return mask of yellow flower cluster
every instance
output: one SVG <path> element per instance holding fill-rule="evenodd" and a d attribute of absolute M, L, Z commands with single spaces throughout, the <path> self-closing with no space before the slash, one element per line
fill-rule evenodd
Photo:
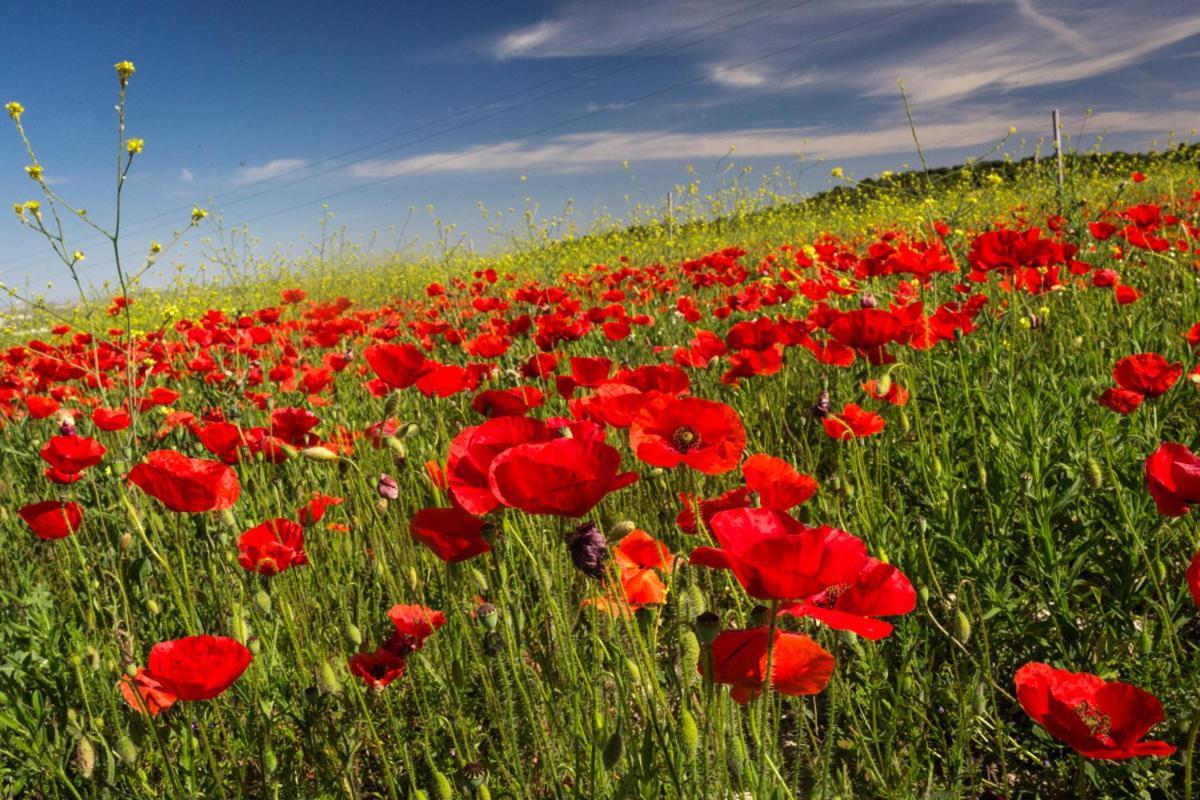
<path fill-rule="evenodd" d="M 7 112 L 14 121 L 19 123 L 21 115 L 24 113 L 25 109 L 19 102 L 13 101 L 8 103 L 4 106 Z"/>
<path fill-rule="evenodd" d="M 143 152 L 144 146 L 144 140 L 140 138 L 131 138 L 126 140 L 126 150 L 129 155 L 139 154 Z"/>
<path fill-rule="evenodd" d="M 127 85 L 129 77 L 136 71 L 134 64 L 130 61 L 126 60 L 116 63 L 114 66 L 119 78 L 122 87 Z"/>

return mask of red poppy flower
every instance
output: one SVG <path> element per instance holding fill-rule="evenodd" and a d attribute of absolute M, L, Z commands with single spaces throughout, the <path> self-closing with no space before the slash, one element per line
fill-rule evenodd
<path fill-rule="evenodd" d="M 887 391 L 881 390 L 881 382 L 871 379 L 863 383 L 863 390 L 873 399 L 885 401 L 892 405 L 903 406 L 907 404 L 909 397 L 909 391 L 895 381 L 888 381 Z"/>
<path fill-rule="evenodd" d="M 28 409 L 30 418 L 36 420 L 43 419 L 55 413 L 60 407 L 59 402 L 51 397 L 36 395 L 26 396 L 26 405 Z"/>
<path fill-rule="evenodd" d="M 731 685 L 731 698 L 742 705 L 762 693 L 767 669 L 769 630 L 766 626 L 743 630 L 728 630 L 718 635 L 712 644 L 713 682 Z M 806 635 L 776 630 L 771 654 L 771 688 L 783 695 L 798 696 L 818 694 L 827 686 L 835 666 L 834 657 Z"/>
<path fill-rule="evenodd" d="M 785 511 L 810 499 L 820 486 L 811 476 L 801 473 L 784 460 L 760 453 L 747 459 L 742 466 L 742 472 L 748 488 L 757 493 L 761 506 Z"/>
<path fill-rule="evenodd" d="M 232 507 L 240 492 L 237 476 L 233 469 L 223 463 L 202 459 L 192 459 L 170 449 L 150 452 L 144 461 L 133 468 L 128 477 L 131 482 L 175 512 L 197 512 L 222 510 Z"/>
<path fill-rule="evenodd" d="M 62 502 L 50 500 L 24 506 L 18 511 L 19 515 L 41 540 L 53 540 L 65 538 L 80 529 L 83 516 L 82 508 L 74 502 Z"/>
<path fill-rule="evenodd" d="M 315 491 L 311 500 L 297 511 L 297 518 L 303 527 L 311 527 L 322 520 L 328 508 L 344 503 L 344 498 L 326 495 Z"/>
<path fill-rule="evenodd" d="M 840 344 L 863 353 L 872 364 L 879 364 L 890 360 L 885 348 L 889 342 L 897 341 L 904 335 L 904 326 L 894 313 L 880 309 L 868 308 L 843 313 L 838 316 L 828 328 L 829 335 Z"/>
<path fill-rule="evenodd" d="M 872 436 L 882 431 L 886 424 L 883 418 L 879 415 L 865 410 L 855 403 L 849 403 L 843 407 L 842 412 L 827 415 L 823 421 L 825 432 L 832 438 L 840 440 L 847 440 Z"/>
<path fill-rule="evenodd" d="M 779 613 L 813 618 L 837 630 L 847 630 L 871 640 L 878 640 L 891 634 L 893 625 L 874 617 L 908 614 L 916 607 L 916 594 L 909 580 L 896 567 L 868 557 L 860 573 L 850 582 L 830 587 L 801 603 L 781 608 Z"/>
<path fill-rule="evenodd" d="M 181 700 L 190 701 L 208 700 L 219 696 L 240 677 L 252 660 L 251 651 L 234 639 L 221 636 L 200 635 L 159 643 L 150 650 L 147 671 L 163 688 Z"/>
<path fill-rule="evenodd" d="M 492 492 L 489 483 L 489 473 L 491 465 L 496 456 L 510 448 L 524 443 L 545 441 L 551 436 L 544 422 L 526 417 L 500 417 L 463 430 L 451 441 L 446 472 L 448 486 L 453 498 L 467 511 L 480 517 L 492 510 L 501 503 Z"/>
<path fill-rule="evenodd" d="M 854 582 L 867 561 L 867 548 L 862 541 L 847 532 L 826 526 L 808 527 L 783 512 L 770 509 L 735 509 L 718 513 L 711 519 L 710 528 L 721 547 L 700 547 L 693 550 L 689 560 L 694 565 L 731 570 L 747 592 L 755 598 L 769 600 L 798 600 L 812 597 L 831 587 Z"/>
<path fill-rule="evenodd" d="M 363 353 L 364 358 L 379 377 L 390 386 L 394 388 L 403 389 L 413 385 L 426 369 L 427 358 L 422 351 L 410 344 L 376 344 L 366 348 Z"/>
<path fill-rule="evenodd" d="M 1119 305 L 1129 305 L 1135 303 L 1142 297 L 1142 293 L 1134 287 L 1127 284 L 1119 284 L 1114 289 L 1114 297 Z"/>
<path fill-rule="evenodd" d="M 240 462 L 242 449 L 248 446 L 247 438 L 236 424 L 225 422 L 214 422 L 203 426 L 193 427 L 193 431 L 204 447 L 223 462 L 227 464 L 234 464 Z"/>
<path fill-rule="evenodd" d="M 106 452 L 106 448 L 96 440 L 86 437 L 74 435 L 70 436 L 53 436 L 40 450 L 40 457 L 50 465 L 51 470 L 61 475 L 74 476 L 86 469 L 99 463 Z"/>
<path fill-rule="evenodd" d="M 699 533 L 695 512 L 699 511 L 701 521 L 707 529 L 714 515 L 725 510 L 750 507 L 750 487 L 740 487 L 728 491 L 713 499 L 704 499 L 682 492 L 678 493 L 684 508 L 676 516 L 676 525 L 686 533 L 694 535 Z"/>
<path fill-rule="evenodd" d="M 446 623 L 446 618 L 443 612 L 419 605 L 396 604 L 388 612 L 388 617 L 392 621 L 397 633 L 411 639 L 418 649 L 427 637 Z"/>
<path fill-rule="evenodd" d="M 406 662 L 403 656 L 392 652 L 385 647 L 372 652 L 358 653 L 349 658 L 348 665 L 351 673 L 362 679 L 368 686 L 381 689 L 404 674 L 406 667 Z"/>
<path fill-rule="evenodd" d="M 270 576 L 283 571 L 292 566 L 307 564 L 307 557 L 304 551 L 304 534 L 302 526 L 287 518 L 274 518 L 248 530 L 240 536 L 238 562 L 246 570 Z"/>
<path fill-rule="evenodd" d="M 457 508 L 425 508 L 415 513 L 410 522 L 409 529 L 413 538 L 430 548 L 444 562 L 459 562 L 489 551 L 490 547 L 482 534 L 485 524 L 483 520 Z"/>
<path fill-rule="evenodd" d="M 1098 397 L 1097 401 L 1102 405 L 1118 414 L 1127 415 L 1132 413 L 1144 402 L 1145 396 L 1139 392 L 1117 388 L 1109 388 Z"/>
<path fill-rule="evenodd" d="M 132 421 L 131 415 L 123 409 L 112 409 L 97 407 L 92 411 L 91 418 L 96 427 L 101 430 L 110 432 L 122 430 L 128 428 Z"/>
<path fill-rule="evenodd" d="M 1144 353 L 1124 357 L 1117 362 L 1112 372 L 1115 382 L 1123 389 L 1139 393 L 1148 398 L 1158 397 L 1170 389 L 1182 375 L 1183 368 L 1180 362 L 1170 363 L 1161 355 L 1156 353 Z"/>
<path fill-rule="evenodd" d="M 670 468 L 682 463 L 705 474 L 722 474 L 736 467 L 746 443 L 746 434 L 737 411 L 722 403 L 697 398 L 661 396 L 650 401 L 634 416 L 630 430 L 630 445 L 639 459 L 653 466 Z"/>
<path fill-rule="evenodd" d="M 288 289 L 282 290 L 281 295 L 282 301 L 286 304 L 296 304 L 302 302 L 307 296 L 306 290 L 297 288 Z"/>
<path fill-rule="evenodd" d="M 1196 349 L 1200 349 L 1200 321 L 1190 328 L 1185 337 L 1191 348 Z"/>
<path fill-rule="evenodd" d="M 154 716 L 174 705 L 178 698 L 159 682 L 150 676 L 144 668 L 138 667 L 134 676 L 123 676 L 118 685 L 121 695 L 130 706 L 138 712 Z"/>
<path fill-rule="evenodd" d="M 489 474 L 489 486 L 494 497 L 504 504 L 532 514 L 546 514 L 569 517 L 583 516 L 608 494 L 631 484 L 637 480 L 636 472 L 619 473 L 621 456 L 616 449 L 600 441 L 563 438 L 546 442 L 520 445 L 500 453 L 491 463 Z"/>
<path fill-rule="evenodd" d="M 1098 759 L 1124 759 L 1142 756 L 1171 756 L 1177 748 L 1162 741 L 1139 741 L 1149 730 L 1164 719 L 1163 707 L 1157 698 L 1141 689 L 1123 682 L 1108 682 L 1095 675 L 1054 668 L 1043 663 L 1031 662 L 1020 668 L 1015 675 L 1017 700 L 1035 722 L 1083 756 Z"/>
<path fill-rule="evenodd" d="M 1187 513 L 1190 505 L 1200 503 L 1200 457 L 1183 445 L 1175 443 L 1162 443 L 1146 460 L 1144 466 L 1147 488 L 1155 502 L 1160 514 L 1167 516 L 1181 516 Z"/>
<path fill-rule="evenodd" d="M 270 435 L 295 447 L 306 447 L 315 444 L 319 439 L 310 432 L 321 422 L 319 418 L 304 408 L 282 408 L 274 411 L 271 416 L 271 422 Z"/>
<path fill-rule="evenodd" d="M 472 409 L 490 418 L 505 416 L 523 416 L 531 409 L 541 406 L 544 401 L 543 393 L 537 387 L 523 386 L 504 390 L 490 390 L 478 393 L 472 401 Z"/>

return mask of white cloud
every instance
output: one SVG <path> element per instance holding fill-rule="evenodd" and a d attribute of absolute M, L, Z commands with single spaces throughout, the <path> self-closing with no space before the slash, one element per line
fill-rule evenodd
<path fill-rule="evenodd" d="M 566 134 L 535 142 L 513 140 L 393 160 L 372 160 L 351 167 L 349 175 L 372 180 L 418 173 L 468 173 L 509 171 L 578 172 L 614 167 L 624 161 L 678 161 L 722 158 L 733 146 L 736 158 L 791 158 L 803 153 L 805 157 L 844 158 L 914 152 L 908 124 L 898 124 L 847 132 L 812 131 L 801 128 L 761 128 L 699 133 L 681 133 L 661 130 L 641 131 L 604 131 Z M 923 149 L 930 150 L 987 147 L 1003 139 L 1009 126 L 1016 126 L 1022 135 L 1035 137 L 1049 125 L 1043 114 L 1013 117 L 973 115 L 969 119 L 918 125 L 918 132 Z M 1161 136 L 1171 129 L 1186 130 L 1200 117 L 1200 111 L 1150 112 L 1111 111 L 1094 114 L 1087 124 L 1089 132 L 1146 132 Z M 1080 122 L 1067 117 L 1063 122 L 1070 130 Z"/>
<path fill-rule="evenodd" d="M 286 174 L 298 171 L 306 167 L 308 163 L 306 159 L 292 158 L 282 158 L 270 161 L 264 165 L 251 167 L 240 167 L 234 176 L 233 182 L 240 185 L 250 184 L 274 179 Z"/>
<path fill-rule="evenodd" d="M 179 176 L 179 180 L 185 183 L 189 183 L 193 182 L 194 178 L 194 174 L 186 167 L 181 169 Z"/>
<path fill-rule="evenodd" d="M 502 36 L 494 42 L 493 51 L 497 58 L 504 59 L 525 56 L 552 42 L 561 31 L 562 24 L 548 21 L 544 21 L 534 25 L 516 30 Z"/>
<path fill-rule="evenodd" d="M 819 79 L 816 71 L 782 74 L 767 66 L 754 64 L 729 65 L 716 63 L 709 68 L 708 79 L 710 83 L 731 88 L 766 88 L 774 90 L 792 89 L 814 83 Z"/>

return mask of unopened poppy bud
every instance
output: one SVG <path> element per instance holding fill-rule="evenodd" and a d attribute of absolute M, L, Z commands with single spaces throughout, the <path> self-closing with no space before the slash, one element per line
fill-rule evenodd
<path fill-rule="evenodd" d="M 587 576 L 597 579 L 603 578 L 605 565 L 609 556 L 606 539 L 594 522 L 586 522 L 578 527 L 569 543 L 569 548 L 572 560 L 576 568 Z"/>
<path fill-rule="evenodd" d="M 636 529 L 636 525 L 633 521 L 625 520 L 615 524 L 609 531 L 608 536 L 611 539 L 621 539 Z"/>
<path fill-rule="evenodd" d="M 679 657 L 681 674 L 691 677 L 695 672 L 694 668 L 699 662 L 701 651 L 699 639 L 693 631 L 684 629 L 680 637 L 680 644 Z"/>
<path fill-rule="evenodd" d="M 614 769 L 620 761 L 622 757 L 624 749 L 622 733 L 619 726 L 615 732 L 610 736 L 604 747 L 602 754 L 603 763 L 606 769 L 610 771 Z"/>
<path fill-rule="evenodd" d="M 707 609 L 706 599 L 703 592 L 698 585 L 694 584 L 688 588 L 686 596 L 687 614 L 694 617 L 704 613 Z"/>
<path fill-rule="evenodd" d="M 482 594 L 486 595 L 489 591 L 490 587 L 486 576 L 477 568 L 472 567 L 470 571 L 471 578 L 475 585 L 477 590 Z"/>
<path fill-rule="evenodd" d="M 972 632 L 972 628 L 971 623 L 967 615 L 960 608 L 956 610 L 956 637 L 960 643 L 964 645 L 969 642 Z"/>
<path fill-rule="evenodd" d="M 666 475 L 666 471 L 662 468 L 657 468 L 657 467 L 650 470 L 648 477 L 653 480 L 660 480 L 664 479 Z"/>
<path fill-rule="evenodd" d="M 65 417 L 60 424 L 59 433 L 62 436 L 67 437 L 76 436 L 76 429 L 73 420 L 68 417 Z"/>
<path fill-rule="evenodd" d="M 137 759 L 138 755 L 138 751 L 136 746 L 128 736 L 123 736 L 118 739 L 116 750 L 118 757 L 127 764 L 133 764 Z"/>
<path fill-rule="evenodd" d="M 405 440 L 416 434 L 419 430 L 419 426 L 415 422 L 410 422 L 404 424 L 398 431 L 397 435 L 401 440 Z"/>
<path fill-rule="evenodd" d="M 375 505 L 377 512 L 381 514 L 386 513 L 389 505 L 389 500 L 385 498 L 377 498 Z"/>
<path fill-rule="evenodd" d="M 95 765 L 95 753 L 94 748 L 90 741 L 87 737 L 81 737 L 76 747 L 74 757 L 74 764 L 76 769 L 80 776 L 86 780 L 92 777 Z"/>
<path fill-rule="evenodd" d="M 476 609 L 476 618 L 485 631 L 490 632 L 495 630 L 498 620 L 498 610 L 495 605 L 485 602 Z"/>
<path fill-rule="evenodd" d="M 463 778 L 468 787 L 473 790 L 477 789 L 482 785 L 486 775 L 486 770 L 483 765 L 477 762 L 471 762 L 464 766 L 462 772 Z"/>
<path fill-rule="evenodd" d="M 415 567 L 410 566 L 407 572 L 407 581 L 411 589 L 416 590 L 419 585 L 419 577 Z"/>
<path fill-rule="evenodd" d="M 400 394 L 399 390 L 393 390 L 386 396 L 384 403 L 384 417 L 386 418 L 390 417 L 395 411 L 398 405 L 400 398 Z"/>
<path fill-rule="evenodd" d="M 452 785 L 449 779 L 440 771 L 435 768 L 432 770 L 433 786 L 433 791 L 438 800 L 453 800 L 454 793 Z"/>
<path fill-rule="evenodd" d="M 254 602 L 261 612 L 265 614 L 271 613 L 272 603 L 271 596 L 265 590 L 259 589 L 254 596 Z"/>
<path fill-rule="evenodd" d="M 341 690 L 341 685 L 330 663 L 327 660 L 322 662 L 318 670 L 317 676 L 318 682 L 322 690 L 329 694 L 340 694 Z"/>
<path fill-rule="evenodd" d="M 153 598 L 148 599 L 146 604 L 149 611 L 153 614 L 158 614 L 160 610 L 160 604 Z"/>
<path fill-rule="evenodd" d="M 263 765 L 264 772 L 268 774 L 272 774 L 278 769 L 278 759 L 273 749 L 268 746 L 264 752 Z"/>
<path fill-rule="evenodd" d="M 231 529 L 237 529 L 237 521 L 231 509 L 227 508 L 220 511 L 220 517 L 223 525 Z"/>
<path fill-rule="evenodd" d="M 874 295 L 870 293 L 864 293 L 859 299 L 861 309 L 873 309 L 878 307 L 878 301 Z"/>
<path fill-rule="evenodd" d="M 376 489 L 377 495 L 381 498 L 394 500 L 399 498 L 399 488 L 398 483 L 394 477 L 382 472 L 377 480 Z"/>
<path fill-rule="evenodd" d="M 679 720 L 679 739 L 684 751 L 688 758 L 694 757 L 699 741 L 699 736 L 698 727 L 694 718 L 688 709 L 685 708 L 681 710 Z"/>
<path fill-rule="evenodd" d="M 1043 319 L 1036 314 L 1030 312 L 1029 317 L 1029 325 L 1031 329 L 1037 329 L 1041 327 L 1043 323 Z"/>
<path fill-rule="evenodd" d="M 119 546 L 122 551 L 127 551 L 132 544 L 133 539 L 132 534 L 126 531 L 121 534 L 119 541 Z"/>
<path fill-rule="evenodd" d="M 301 457 L 309 461 L 324 462 L 338 461 L 340 457 L 333 451 L 328 448 L 320 446 L 315 446 L 302 449 L 299 453 Z"/>
<path fill-rule="evenodd" d="M 638 666 L 631 658 L 625 658 L 625 665 L 626 671 L 631 681 L 636 684 L 641 682 L 641 674 Z"/>
<path fill-rule="evenodd" d="M 887 395 L 892 387 L 892 381 L 890 373 L 886 373 L 876 382 L 876 395 Z"/>
<path fill-rule="evenodd" d="M 1093 457 L 1089 456 L 1086 462 L 1088 481 L 1093 488 L 1098 489 L 1104 485 L 1104 474 L 1099 464 Z"/>
<path fill-rule="evenodd" d="M 721 626 L 719 617 L 711 611 L 706 611 L 696 617 L 695 624 L 696 635 L 701 643 L 706 647 L 710 647 L 719 634 Z"/>
<path fill-rule="evenodd" d="M 428 795 L 423 789 L 416 788 L 411 792 L 409 796 L 410 800 L 428 800 Z"/>

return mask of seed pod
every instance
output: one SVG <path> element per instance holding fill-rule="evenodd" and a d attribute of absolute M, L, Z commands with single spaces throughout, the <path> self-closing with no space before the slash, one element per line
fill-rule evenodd
<path fill-rule="evenodd" d="M 498 620 L 498 610 L 494 604 L 484 602 L 476 610 L 476 619 L 487 633 L 495 630 Z"/>
<path fill-rule="evenodd" d="M 85 737 L 81 737 L 78 742 L 75 750 L 74 759 L 75 768 L 81 777 L 85 779 L 91 779 L 95 766 L 95 750 L 89 739 Z"/>
<path fill-rule="evenodd" d="M 621 760 L 624 750 L 624 746 L 622 732 L 619 724 L 614 733 L 610 736 L 603 749 L 602 758 L 605 768 L 610 771 L 614 769 Z"/>
<path fill-rule="evenodd" d="M 695 719 L 688 709 L 685 708 L 680 711 L 679 730 L 679 739 L 685 753 L 689 759 L 694 757 L 698 745 L 699 737 L 698 728 Z"/>
<path fill-rule="evenodd" d="M 322 690 L 329 694 L 340 694 L 341 690 L 341 686 L 332 666 L 329 661 L 325 660 L 321 664 L 318 670 L 317 679 Z"/>
<path fill-rule="evenodd" d="M 969 642 L 972 632 L 972 628 L 970 620 L 960 607 L 956 611 L 956 638 L 961 644 L 965 645 Z"/>
<path fill-rule="evenodd" d="M 695 623 L 696 633 L 700 642 L 705 646 L 711 646 L 713 642 L 719 633 L 721 628 L 720 619 L 716 614 L 710 611 L 707 611 L 697 616 Z"/>
<path fill-rule="evenodd" d="M 487 774 L 484 766 L 477 762 L 471 762 L 464 766 L 462 772 L 463 779 L 467 786 L 472 790 L 478 791 L 482 786 Z"/>

